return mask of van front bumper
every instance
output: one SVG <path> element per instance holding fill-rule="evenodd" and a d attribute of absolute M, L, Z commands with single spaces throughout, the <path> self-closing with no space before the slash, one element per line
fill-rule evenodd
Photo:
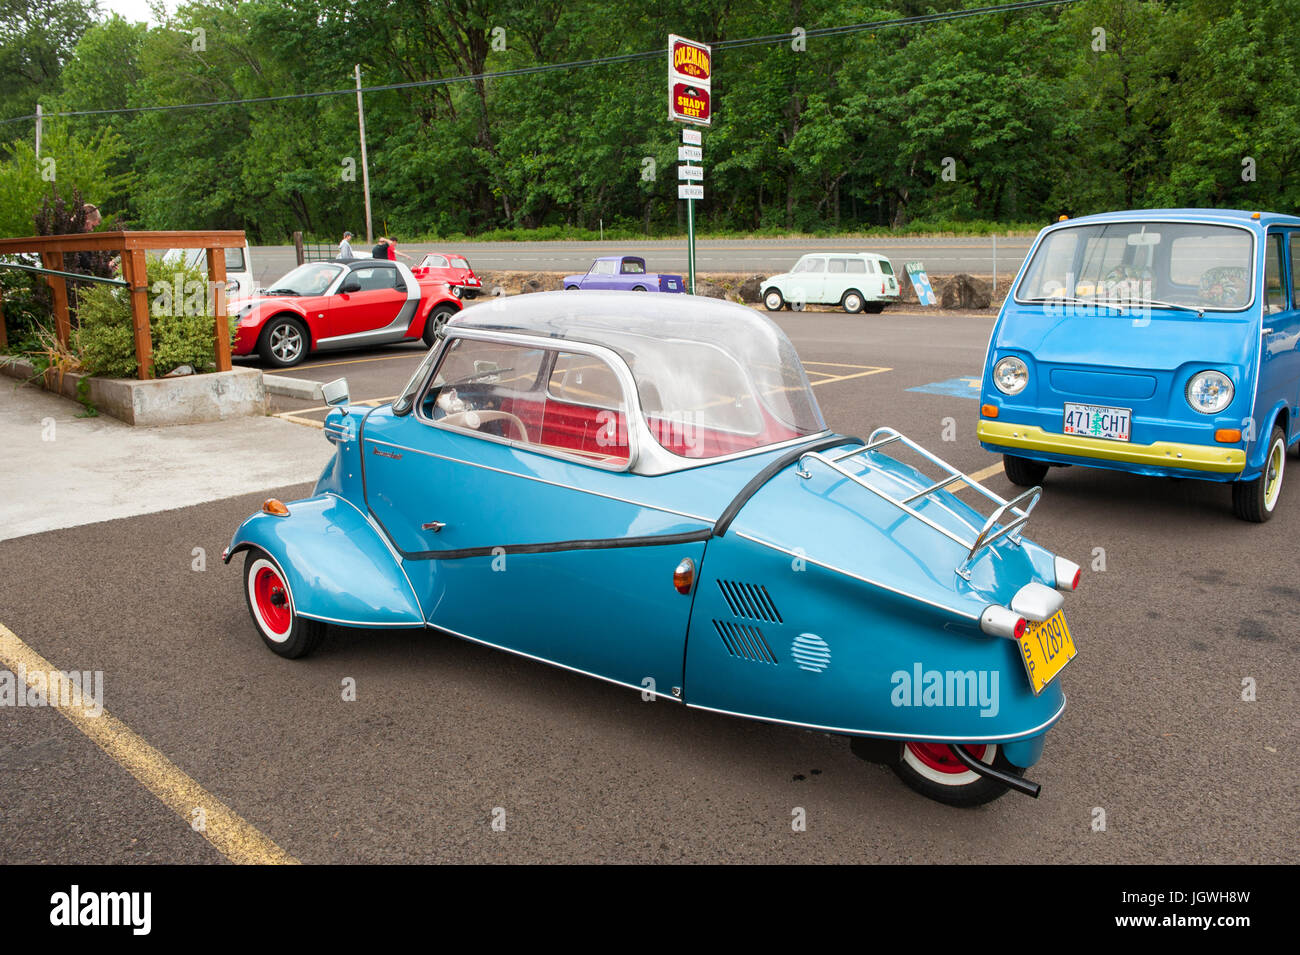
<path fill-rule="evenodd" d="M 1177 471 L 1196 471 L 1220 474 L 1238 474 L 1246 468 L 1246 453 L 1243 449 L 1224 446 L 1186 444 L 1171 442 L 1156 442 L 1146 445 L 1046 432 L 1041 427 L 986 420 L 981 420 L 977 428 L 977 436 L 982 444 L 1012 451 L 1021 450 L 1043 455 L 1083 458 Z"/>

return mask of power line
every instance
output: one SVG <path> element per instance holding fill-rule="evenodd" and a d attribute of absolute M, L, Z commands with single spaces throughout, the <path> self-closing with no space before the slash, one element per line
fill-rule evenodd
<path fill-rule="evenodd" d="M 555 64 L 543 64 L 500 71 L 362 87 L 363 93 L 441 86 L 464 82 L 506 78 L 645 60 L 664 56 L 668 51 L 664 49 L 592 58 Z M 983 7 L 808 30 L 805 34 L 806 38 L 836 37 L 883 29 L 934 23 L 1000 13 L 1015 12 L 1049 6 L 1067 6 L 1081 0 L 1020 0 L 1015 2 Z M 41 118 L 55 118 L 146 113 L 308 99 L 357 94 L 356 86 L 342 89 L 182 104 L 71 111 L 43 114 Z M 714 50 L 732 49 L 789 42 L 793 34 L 783 33 L 756 37 L 722 41 L 712 44 Z M 0 125 L 35 120 L 36 114 L 0 120 Z"/>

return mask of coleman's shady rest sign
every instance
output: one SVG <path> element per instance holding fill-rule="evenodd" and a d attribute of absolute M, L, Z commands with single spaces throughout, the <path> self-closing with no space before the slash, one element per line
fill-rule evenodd
<path fill-rule="evenodd" d="M 673 120 L 707 126 L 711 124 L 711 87 L 712 65 L 711 50 L 709 46 L 674 35 L 669 35 L 669 64 L 668 77 L 669 99 L 669 118 Z"/>

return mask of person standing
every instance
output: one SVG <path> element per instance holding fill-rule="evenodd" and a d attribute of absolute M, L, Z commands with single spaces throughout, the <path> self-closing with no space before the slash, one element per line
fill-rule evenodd
<path fill-rule="evenodd" d="M 383 240 L 387 242 L 387 258 L 395 262 L 397 255 L 409 261 L 413 261 L 410 256 L 398 251 L 396 241 L 391 238 L 387 237 Z"/>
<path fill-rule="evenodd" d="M 344 231 L 342 240 L 339 244 L 337 259 L 344 262 L 354 260 L 356 256 L 352 248 L 350 240 L 354 235 L 349 231 Z"/>
<path fill-rule="evenodd" d="M 388 247 L 389 239 L 385 237 L 380 237 L 372 250 L 372 257 L 376 259 L 386 259 L 390 258 Z"/>

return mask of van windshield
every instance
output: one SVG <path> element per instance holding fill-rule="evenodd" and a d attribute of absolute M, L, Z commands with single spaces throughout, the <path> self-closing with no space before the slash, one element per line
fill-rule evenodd
<path fill-rule="evenodd" d="M 1113 304 L 1201 310 L 1230 311 L 1245 309 L 1253 300 L 1253 235 L 1247 230 L 1211 224 L 1137 221 L 1061 228 L 1048 234 L 1039 244 L 1016 291 L 1015 301 Z"/>

